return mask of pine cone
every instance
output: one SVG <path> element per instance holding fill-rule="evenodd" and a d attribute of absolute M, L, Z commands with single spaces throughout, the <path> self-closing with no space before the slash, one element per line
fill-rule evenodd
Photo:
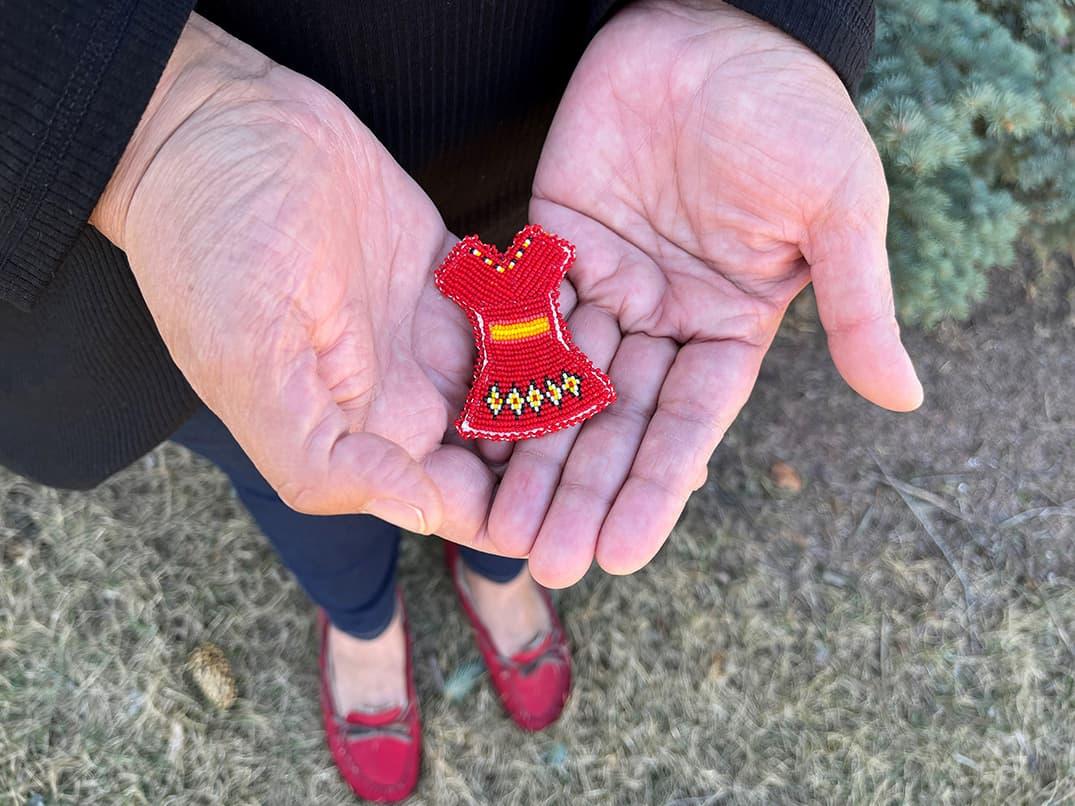
<path fill-rule="evenodd" d="M 222 649 L 213 643 L 207 642 L 198 646 L 190 655 L 186 666 L 198 687 L 208 701 L 221 710 L 229 709 L 237 698 L 237 686 L 231 667 Z"/>

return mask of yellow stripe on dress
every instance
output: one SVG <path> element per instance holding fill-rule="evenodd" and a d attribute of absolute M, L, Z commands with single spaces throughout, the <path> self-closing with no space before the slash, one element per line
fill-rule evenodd
<path fill-rule="evenodd" d="M 551 328 L 547 316 L 541 316 L 527 321 L 507 324 L 490 324 L 490 336 L 493 341 L 513 341 L 545 333 Z"/>

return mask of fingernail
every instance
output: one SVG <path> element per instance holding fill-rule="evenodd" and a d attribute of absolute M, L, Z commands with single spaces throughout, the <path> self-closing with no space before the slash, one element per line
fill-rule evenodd
<path fill-rule="evenodd" d="M 370 500 L 367 504 L 365 511 L 404 529 L 421 534 L 428 534 L 428 529 L 426 519 L 421 509 L 408 503 L 394 499 L 383 498 Z"/>

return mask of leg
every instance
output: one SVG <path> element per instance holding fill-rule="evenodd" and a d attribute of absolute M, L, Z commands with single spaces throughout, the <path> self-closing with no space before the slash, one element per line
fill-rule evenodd
<path fill-rule="evenodd" d="M 176 442 L 212 461 L 228 476 L 239 497 L 284 562 L 313 601 L 323 608 L 335 627 L 358 638 L 371 639 L 383 632 L 395 613 L 395 575 L 400 536 L 399 529 L 378 519 L 364 515 L 322 517 L 299 514 L 284 504 L 254 466 L 220 420 L 204 407 L 171 438 Z"/>
<path fill-rule="evenodd" d="M 476 610 L 489 631 L 498 650 L 503 656 L 510 656 L 539 640 L 552 627 L 544 599 L 537 584 L 529 574 L 525 559 L 506 558 L 463 547 L 458 550 L 462 564 L 462 576 Z"/>
<path fill-rule="evenodd" d="M 477 551 L 468 547 L 461 547 L 460 556 L 468 569 L 492 582 L 501 583 L 506 583 L 516 578 L 526 565 L 526 559 L 508 558 Z"/>
<path fill-rule="evenodd" d="M 238 496 L 310 597 L 325 610 L 330 622 L 328 649 L 334 702 L 344 715 L 352 711 L 372 711 L 407 702 L 406 638 L 397 602 L 395 576 L 400 536 L 399 529 L 369 516 L 312 516 L 298 513 L 286 506 L 266 482 L 220 420 L 204 407 L 173 436 L 173 440 L 217 464 L 229 476 Z"/>

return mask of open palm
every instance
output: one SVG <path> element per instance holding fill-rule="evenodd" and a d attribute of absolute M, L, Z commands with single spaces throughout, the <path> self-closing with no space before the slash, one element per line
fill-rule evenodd
<path fill-rule="evenodd" d="M 487 525 L 492 542 L 507 553 L 530 553 L 531 572 L 550 587 L 571 584 L 584 574 L 594 556 L 609 572 L 629 573 L 646 564 L 667 537 L 691 492 L 704 482 L 709 456 L 750 394 L 761 363 L 790 301 L 812 280 L 833 358 L 843 377 L 866 398 L 893 410 L 916 408 L 922 393 L 894 320 L 885 248 L 887 193 L 877 154 L 840 80 L 818 57 L 778 30 L 720 3 L 699 10 L 669 0 L 633 4 L 601 30 L 577 67 L 550 131 L 534 185 L 531 219 L 577 243 L 579 258 L 568 278 L 578 299 L 569 320 L 578 344 L 611 373 L 620 401 L 581 428 L 519 445 L 511 456 Z"/>
<path fill-rule="evenodd" d="M 186 118 L 157 151 L 130 200 L 122 241 L 147 303 L 174 358 L 199 395 L 221 417 L 267 479 L 293 508 L 312 513 L 368 512 L 414 530 L 440 533 L 467 543 L 485 520 L 493 476 L 472 452 L 442 443 L 449 419 L 459 407 L 470 379 L 473 345 L 467 320 L 432 286 L 432 270 L 453 241 L 432 203 L 343 104 L 316 84 L 278 66 L 254 80 L 222 89 Z"/>

